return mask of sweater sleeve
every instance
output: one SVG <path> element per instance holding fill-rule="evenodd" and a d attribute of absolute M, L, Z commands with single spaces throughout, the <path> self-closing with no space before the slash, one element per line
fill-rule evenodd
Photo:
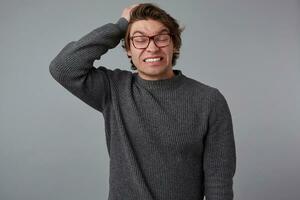
<path fill-rule="evenodd" d="M 94 30 L 87 34 L 77 41 L 73 41 L 67 44 L 51 62 L 49 68 L 50 73 L 54 79 L 70 92 L 92 107 L 101 112 L 102 112 L 105 106 L 110 101 L 110 87 L 108 77 L 108 73 L 109 69 L 101 66 L 97 68 L 93 66 L 94 61 L 97 60 L 110 49 L 116 47 L 124 36 L 128 25 L 126 18 L 121 18 L 115 23 L 109 23 Z"/>
<path fill-rule="evenodd" d="M 227 103 L 223 95 L 216 88 L 214 94 L 211 100 L 211 109 L 208 122 L 208 131 L 205 140 L 204 158 L 203 158 L 205 189 L 205 195 L 207 200 L 233 200 L 233 177 L 235 173 L 236 167 L 236 153 L 232 121 L 231 114 Z"/>

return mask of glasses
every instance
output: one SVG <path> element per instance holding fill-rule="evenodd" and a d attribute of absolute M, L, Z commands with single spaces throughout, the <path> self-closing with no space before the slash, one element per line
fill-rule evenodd
<path fill-rule="evenodd" d="M 129 38 L 132 40 L 133 46 L 137 49 L 145 49 L 149 46 L 151 38 L 153 40 L 155 45 L 159 48 L 164 47 L 169 45 L 171 40 L 171 34 L 169 33 L 165 33 L 167 34 L 160 34 L 152 36 L 133 36 Z"/>

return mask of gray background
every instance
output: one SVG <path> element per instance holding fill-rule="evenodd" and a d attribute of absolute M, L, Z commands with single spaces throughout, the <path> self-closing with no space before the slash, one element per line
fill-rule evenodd
<path fill-rule="evenodd" d="M 108 191 L 108 156 L 105 144 L 104 123 L 102 115 L 78 99 L 58 84 L 49 74 L 49 63 L 69 41 L 76 40 L 97 27 L 109 22 L 117 21 L 124 7 L 137 2 L 133 1 L 73 0 L 54 0 L 50 1 L 32 0 L 1 0 L 0 7 L 0 78 L 0 93 L 1 97 L 0 110 L 0 200 L 82 200 L 107 199 Z M 295 0 L 252 0 L 172 1 L 154 1 L 172 15 L 184 26 L 182 54 L 175 68 L 182 70 L 185 75 L 207 84 L 218 88 L 226 97 L 232 113 L 237 150 L 237 169 L 234 182 L 235 199 L 245 200 L 262 199 L 279 200 L 300 198 L 300 165 L 299 148 L 300 136 L 299 132 L 300 116 L 300 2 Z M 113 68 L 129 69 L 130 65 L 124 51 L 118 45 L 94 65 L 104 65 Z"/>

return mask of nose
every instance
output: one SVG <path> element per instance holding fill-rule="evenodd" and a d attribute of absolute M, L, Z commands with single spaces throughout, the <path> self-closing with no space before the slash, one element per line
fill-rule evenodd
<path fill-rule="evenodd" d="M 149 46 L 148 44 L 147 51 L 154 52 L 159 50 L 159 47 L 155 46 L 157 45 L 155 44 L 153 39 L 150 39 Z"/>

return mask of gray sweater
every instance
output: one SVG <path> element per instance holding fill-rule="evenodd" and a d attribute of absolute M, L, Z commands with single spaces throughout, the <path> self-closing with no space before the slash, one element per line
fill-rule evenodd
<path fill-rule="evenodd" d="M 233 177 L 235 172 L 236 156 L 232 122 L 230 111 L 224 96 L 217 89 L 187 77 L 179 70 L 173 69 L 176 75 L 169 79 L 151 81 L 140 78 L 137 73 L 118 69 L 111 69 L 101 66 L 95 68 L 92 64 L 110 49 L 116 47 L 124 36 L 128 23 L 125 18 L 120 18 L 117 23 L 109 23 L 94 30 L 81 38 L 66 45 L 52 61 L 50 65 L 50 73 L 62 86 L 86 103 L 103 114 L 105 123 L 106 142 L 110 161 L 109 190 L 109 200 L 199 200 L 206 196 L 206 200 L 233 200 Z"/>

